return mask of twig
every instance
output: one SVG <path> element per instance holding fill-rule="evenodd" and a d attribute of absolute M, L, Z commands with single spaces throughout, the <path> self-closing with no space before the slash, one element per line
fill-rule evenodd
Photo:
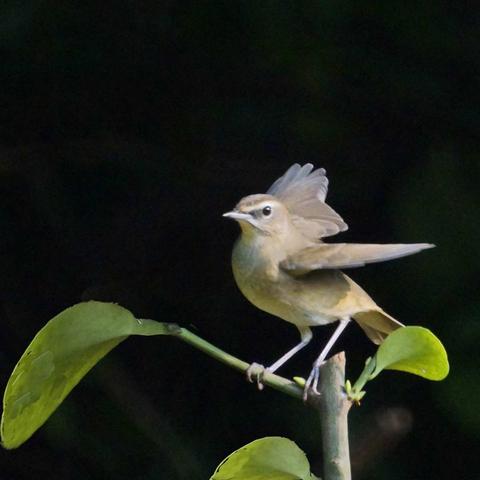
<path fill-rule="evenodd" d="M 324 480 L 351 480 L 351 474 L 348 435 L 348 422 L 347 417 L 351 404 L 344 391 L 345 377 L 345 356 L 342 352 L 330 358 L 321 368 L 320 385 L 321 390 L 320 407 L 319 411 L 322 430 L 322 436 L 324 467 Z"/>
<path fill-rule="evenodd" d="M 215 346 L 186 329 L 174 324 L 168 324 L 168 328 L 172 335 L 202 351 L 208 355 L 233 368 L 242 372 L 246 372 L 250 365 L 247 363 L 231 355 Z M 296 398 L 302 399 L 303 390 L 294 382 L 281 376 L 266 372 L 262 378 L 262 383 L 273 388 Z"/>

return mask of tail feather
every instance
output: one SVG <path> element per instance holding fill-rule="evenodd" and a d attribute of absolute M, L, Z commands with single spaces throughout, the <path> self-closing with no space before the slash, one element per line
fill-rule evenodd
<path fill-rule="evenodd" d="M 360 312 L 354 315 L 353 317 L 371 341 L 377 345 L 382 343 L 388 335 L 395 330 L 404 326 L 403 324 L 399 322 L 382 310 L 370 310 L 368 311 Z"/>

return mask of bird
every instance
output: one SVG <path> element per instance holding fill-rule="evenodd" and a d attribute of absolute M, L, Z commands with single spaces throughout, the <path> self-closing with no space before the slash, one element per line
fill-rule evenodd
<path fill-rule="evenodd" d="M 233 209 L 222 216 L 238 221 L 241 231 L 232 251 L 232 268 L 235 281 L 243 295 L 257 308 L 297 326 L 301 341 L 268 367 L 253 362 L 247 372 L 247 377 L 252 381 L 251 374 L 255 371 L 258 385 L 261 389 L 264 372 L 275 372 L 310 342 L 313 337 L 311 327 L 326 325 L 338 321 L 337 327 L 314 363 L 304 387 L 304 400 L 312 392 L 317 395 L 320 369 L 332 347 L 346 327 L 353 319 L 374 344 L 380 345 L 390 333 L 404 325 L 380 308 L 366 292 L 341 270 L 361 267 L 367 264 L 395 259 L 435 247 L 429 243 L 394 244 L 326 243 L 323 239 L 347 230 L 348 226 L 338 213 L 325 202 L 329 182 L 324 168 L 315 169 L 310 162 L 302 166 L 296 162 L 262 194 L 249 195 L 241 199 Z"/>

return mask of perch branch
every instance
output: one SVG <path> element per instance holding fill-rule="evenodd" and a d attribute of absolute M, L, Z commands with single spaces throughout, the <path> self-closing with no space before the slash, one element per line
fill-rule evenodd
<path fill-rule="evenodd" d="M 320 406 L 319 411 L 322 430 L 323 457 L 324 463 L 324 480 L 351 480 L 351 474 L 348 435 L 348 414 L 351 404 L 344 391 L 345 377 L 345 355 L 342 351 L 329 359 L 321 368 L 320 385 L 321 389 Z"/>
<path fill-rule="evenodd" d="M 239 359 L 215 346 L 186 329 L 174 324 L 169 324 L 168 327 L 172 335 L 200 350 L 210 356 L 235 369 L 246 373 L 250 365 L 246 362 Z M 261 381 L 266 385 L 296 398 L 302 399 L 303 390 L 295 382 L 280 376 L 267 372 L 266 371 Z"/>

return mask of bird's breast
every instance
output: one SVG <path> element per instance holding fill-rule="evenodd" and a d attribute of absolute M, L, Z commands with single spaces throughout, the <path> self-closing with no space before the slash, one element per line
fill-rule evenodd
<path fill-rule="evenodd" d="M 279 253 L 266 257 L 257 245 L 245 243 L 240 240 L 235 245 L 232 256 L 232 266 L 235 280 L 242 293 L 253 305 L 262 310 L 299 326 L 315 325 L 321 323 L 329 323 L 330 319 L 326 319 L 318 312 L 314 312 L 314 319 L 311 312 L 298 302 L 298 282 L 292 279 L 278 267 L 282 259 Z"/>
<path fill-rule="evenodd" d="M 253 303 L 261 308 L 257 303 L 261 300 L 262 296 L 267 294 L 278 279 L 279 271 L 278 262 L 275 262 L 263 255 L 260 247 L 255 244 L 251 244 L 238 240 L 234 248 L 232 255 L 232 266 L 235 280 L 243 294 Z"/>

